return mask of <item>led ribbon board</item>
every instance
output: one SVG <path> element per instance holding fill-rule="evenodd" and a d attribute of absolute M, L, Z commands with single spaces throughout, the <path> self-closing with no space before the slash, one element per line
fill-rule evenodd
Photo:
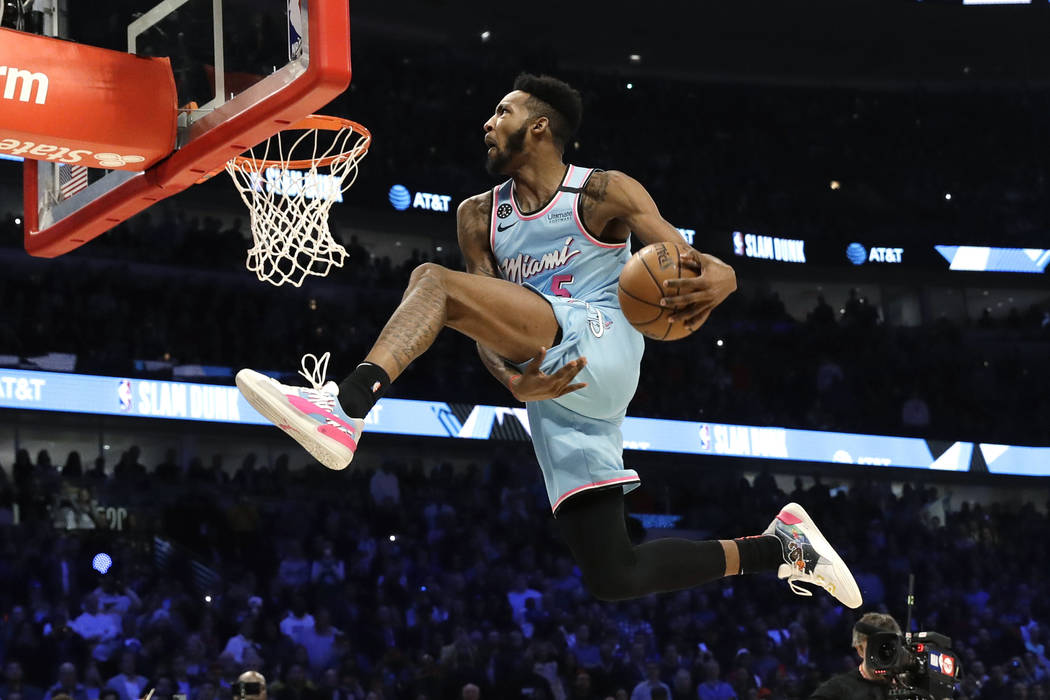
<path fill-rule="evenodd" d="M 622 426 L 625 449 L 689 454 L 957 471 L 968 471 L 975 462 L 975 448 L 990 473 L 1050 477 L 1050 447 L 1029 447 L 836 432 L 628 417 Z M 235 387 L 204 384 L 18 370 L 0 370 L 0 408 L 5 408 L 256 425 L 270 425 L 244 399 Z M 525 408 L 383 398 L 366 417 L 366 432 L 441 438 L 529 440 L 529 422 Z"/>
<path fill-rule="evenodd" d="M 1050 250 L 1031 248 L 1007 248 L 984 246 L 936 245 L 935 249 L 949 262 L 949 269 L 960 271 L 1005 272 L 1039 274 L 1044 273 L 1050 261 Z"/>

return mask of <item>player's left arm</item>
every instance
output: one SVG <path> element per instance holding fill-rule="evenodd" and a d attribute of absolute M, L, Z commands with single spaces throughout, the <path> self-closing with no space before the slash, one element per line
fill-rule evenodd
<path fill-rule="evenodd" d="M 665 281 L 667 293 L 675 295 L 666 297 L 664 302 L 675 310 L 672 319 L 682 319 L 687 327 L 694 330 L 703 324 L 713 309 L 728 297 L 737 287 L 735 272 L 732 267 L 713 255 L 702 253 L 690 246 L 689 252 L 681 254 L 682 265 L 697 272 L 699 276 Z M 662 217 L 656 204 L 645 188 L 636 180 L 620 171 L 606 171 L 598 185 L 603 191 L 603 208 L 609 219 L 618 219 L 646 245 L 663 241 L 686 243 L 678 230 Z"/>

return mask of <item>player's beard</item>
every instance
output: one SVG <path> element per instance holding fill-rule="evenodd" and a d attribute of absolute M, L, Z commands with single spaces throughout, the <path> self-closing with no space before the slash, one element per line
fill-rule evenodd
<path fill-rule="evenodd" d="M 485 167 L 489 174 L 495 176 L 502 176 L 506 174 L 505 169 L 509 164 L 513 157 L 519 154 L 523 151 L 528 125 L 524 123 L 521 128 L 517 131 L 508 136 L 505 149 L 501 149 L 497 146 L 495 155 L 486 157 Z"/>

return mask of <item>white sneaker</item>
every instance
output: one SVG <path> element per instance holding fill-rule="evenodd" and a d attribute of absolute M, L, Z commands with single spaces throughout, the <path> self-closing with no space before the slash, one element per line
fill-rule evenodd
<path fill-rule="evenodd" d="M 850 608 L 859 608 L 863 601 L 859 588 L 845 563 L 826 540 L 805 510 L 797 503 L 789 503 L 779 513 L 763 534 L 775 536 L 780 540 L 785 561 L 778 569 L 779 578 L 786 579 L 792 591 L 800 596 L 812 596 L 812 591 L 798 584 L 799 582 L 819 586 Z"/>
<path fill-rule="evenodd" d="M 330 353 L 325 353 L 320 359 L 309 353 L 302 358 L 300 374 L 311 383 L 312 388 L 295 387 L 283 384 L 272 378 L 250 369 L 241 369 L 236 376 L 236 383 L 243 396 L 258 412 L 292 437 L 323 465 L 334 470 L 344 470 L 352 460 L 364 426 L 364 419 L 350 418 L 338 403 L 338 385 L 331 381 L 324 382 Z M 313 370 L 307 370 L 307 359 L 314 361 Z"/>

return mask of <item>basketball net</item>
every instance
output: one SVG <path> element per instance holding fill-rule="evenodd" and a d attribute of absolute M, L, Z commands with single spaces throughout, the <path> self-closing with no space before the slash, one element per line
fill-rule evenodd
<path fill-rule="evenodd" d="M 312 115 L 267 139 L 258 158 L 254 149 L 229 161 L 225 166 L 249 211 L 253 243 L 247 254 L 246 267 L 260 279 L 279 287 L 286 283 L 299 287 L 308 276 L 325 276 L 335 267 L 342 267 L 347 256 L 346 249 L 331 236 L 328 219 L 331 207 L 356 180 L 359 163 L 367 152 L 372 137 L 365 127 L 345 119 Z"/>

